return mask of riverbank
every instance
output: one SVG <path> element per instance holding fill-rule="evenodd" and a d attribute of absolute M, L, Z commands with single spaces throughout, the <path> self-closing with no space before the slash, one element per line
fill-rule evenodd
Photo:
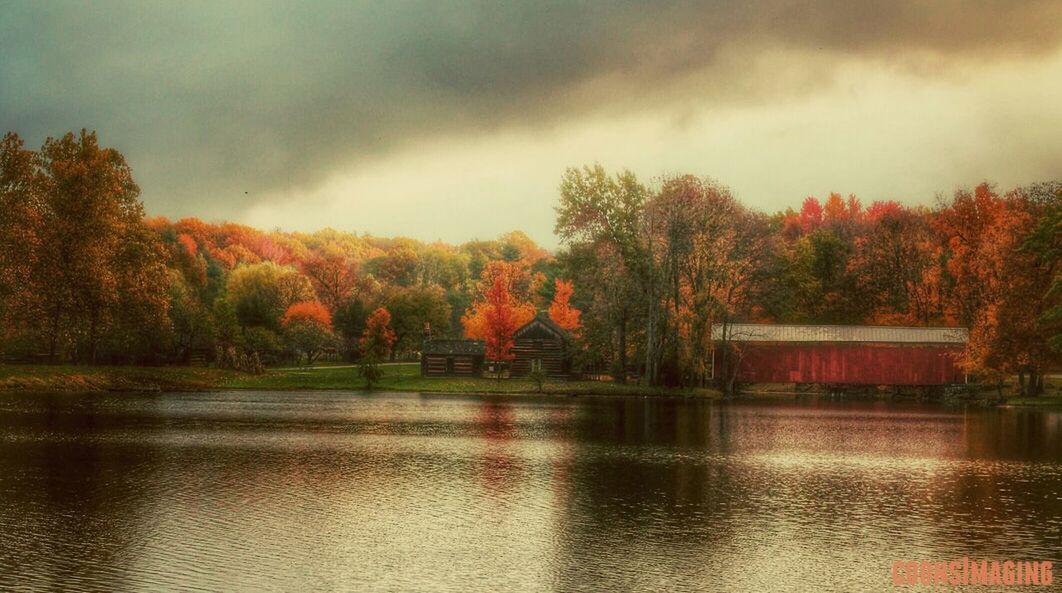
<path fill-rule="evenodd" d="M 59 391 L 82 392 L 135 391 L 204 391 L 224 389 L 267 390 L 363 390 L 366 386 L 356 367 L 348 365 L 299 368 L 270 369 L 258 376 L 233 371 L 196 367 L 149 367 L 50 365 L 0 365 L 0 391 Z M 374 390 L 438 393 L 474 393 L 505 394 L 536 393 L 537 387 L 532 381 L 513 379 L 498 380 L 485 378 L 425 378 L 420 376 L 419 363 L 382 365 L 383 377 Z M 557 395 L 660 395 L 716 398 L 722 396 L 718 391 L 706 389 L 686 390 L 655 388 L 638 385 L 623 385 L 600 381 L 545 381 L 541 393 Z"/>
<path fill-rule="evenodd" d="M 198 367 L 154 367 L 55 365 L 0 365 L 0 391 L 56 391 L 79 392 L 253 390 L 273 391 L 324 390 L 364 390 L 365 383 L 356 366 L 348 365 L 269 369 L 261 375 L 251 375 L 235 371 Z M 437 393 L 527 394 L 537 392 L 537 387 L 532 381 L 515 379 L 498 380 L 486 378 L 423 378 L 417 363 L 383 364 L 383 379 L 373 388 L 378 391 L 393 391 Z M 608 395 L 667 396 L 721 398 L 721 392 L 709 389 L 670 389 L 637 385 L 624 385 L 603 381 L 552 381 L 544 382 L 541 393 L 556 395 Z M 1047 382 L 1047 393 L 1038 397 L 1005 397 L 1001 404 L 1016 407 L 1062 407 L 1062 381 L 1053 378 Z M 749 391 L 739 399 L 790 399 L 795 394 L 767 391 Z"/>

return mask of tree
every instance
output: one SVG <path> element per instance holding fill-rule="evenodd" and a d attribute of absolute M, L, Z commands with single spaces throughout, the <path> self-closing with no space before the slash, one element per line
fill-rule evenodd
<path fill-rule="evenodd" d="M 23 148 L 23 140 L 13 133 L 8 133 L 0 143 L 0 349 L 24 328 L 43 315 L 35 294 L 34 264 L 41 240 L 43 207 L 36 178 L 35 153 Z"/>
<path fill-rule="evenodd" d="M 491 309 L 491 305 L 487 296 L 497 282 L 503 284 L 508 298 L 508 306 L 512 309 L 517 328 L 531 321 L 535 315 L 535 307 L 531 301 L 532 295 L 535 291 L 535 281 L 528 270 L 518 262 L 491 261 L 484 267 L 475 289 L 476 299 L 461 320 L 465 336 L 474 339 L 486 339 L 488 332 L 488 314 Z"/>
<path fill-rule="evenodd" d="M 117 150 L 100 147 L 95 134 L 82 129 L 80 135 L 69 133 L 60 138 L 48 138 L 36 154 L 22 149 L 22 142 L 14 133 L 6 136 L 0 148 L 0 210 L 0 229 L 4 236 L 4 255 L 0 257 L 0 297 L 4 297 L 3 317 L 18 320 L 18 332 L 43 346 L 53 361 L 64 355 L 88 362 L 97 362 L 102 344 L 114 360 L 153 355 L 161 347 L 168 325 L 168 280 L 160 241 L 143 222 L 143 209 L 130 168 Z"/>
<path fill-rule="evenodd" d="M 358 343 L 365 329 L 365 324 L 368 313 L 366 306 L 361 300 L 354 298 L 346 301 L 338 308 L 333 317 L 334 328 L 342 339 L 345 358 L 349 360 L 357 360 L 360 356 L 360 348 Z"/>
<path fill-rule="evenodd" d="M 484 312 L 485 328 L 485 357 L 489 360 L 495 362 L 505 362 L 513 359 L 513 335 L 519 326 L 516 312 L 511 301 L 507 285 L 502 277 L 497 277 L 492 287 L 486 294 L 486 308 Z"/>
<path fill-rule="evenodd" d="M 549 316 L 560 327 L 572 333 L 577 333 L 581 325 L 580 321 L 581 311 L 573 307 L 570 302 L 574 292 L 573 282 L 556 279 L 555 284 L 556 289 L 549 310 Z"/>
<path fill-rule="evenodd" d="M 993 377 L 1001 384 L 1006 375 L 1017 374 L 1022 394 L 1038 395 L 1043 389 L 1043 373 L 1055 356 L 1049 347 L 1052 328 L 1042 320 L 1049 318 L 1051 291 L 1058 260 L 1041 260 L 1035 250 L 1028 250 L 1026 237 L 1037 237 L 1037 217 L 1044 212 L 1044 205 L 1033 202 L 1019 191 L 1000 197 L 989 184 L 981 184 L 972 192 L 959 191 L 940 211 L 935 222 L 939 234 L 947 240 L 940 246 L 946 314 L 971 328 L 965 364 L 972 371 Z"/>
<path fill-rule="evenodd" d="M 233 304 L 241 325 L 265 327 L 275 331 L 279 329 L 281 316 L 292 305 L 298 302 L 314 300 L 315 295 L 309 280 L 294 268 L 289 266 L 282 266 L 270 261 L 251 264 L 243 264 L 234 269 L 229 275 L 226 287 L 226 299 Z"/>
<path fill-rule="evenodd" d="M 314 254 L 302 264 L 302 271 L 311 281 L 317 295 L 333 314 L 352 294 L 356 285 L 357 277 L 354 264 L 339 249 L 331 249 L 327 252 Z"/>
<path fill-rule="evenodd" d="M 592 349 L 610 353 L 617 382 L 625 382 L 629 357 L 629 333 L 633 320 L 644 312 L 647 359 L 653 359 L 652 347 L 655 342 L 656 288 L 650 253 L 645 237 L 644 209 L 647 191 L 629 170 L 610 177 L 600 165 L 566 170 L 562 179 L 555 232 L 573 255 L 568 260 L 574 278 L 592 294 L 594 314 L 587 319 L 591 326 L 585 337 L 590 340 Z"/>
<path fill-rule="evenodd" d="M 1050 284 L 1043 296 L 1044 306 L 1040 321 L 1046 334 L 1049 347 L 1057 354 L 1062 355 L 1062 191 L 1057 191 L 1054 195 L 1054 199 L 1047 202 L 1044 206 L 1042 215 L 1038 223 L 1023 244 L 1023 251 L 1033 255 L 1035 263 L 1042 271 L 1043 276 L 1050 279 Z"/>
<path fill-rule="evenodd" d="M 322 303 L 315 301 L 305 301 L 293 304 L 285 312 L 282 319 L 282 325 L 285 337 L 291 347 L 298 353 L 305 356 L 306 364 L 311 366 L 316 357 L 327 347 L 334 342 L 335 337 L 332 331 L 332 318 L 328 310 Z"/>
<path fill-rule="evenodd" d="M 392 316 L 392 326 L 396 339 L 392 352 L 392 357 L 401 354 L 412 354 L 419 350 L 425 326 L 430 326 L 433 332 L 443 335 L 450 331 L 451 315 L 450 306 L 442 289 L 436 286 L 426 287 L 415 286 L 407 288 L 397 288 L 386 295 L 388 309 Z"/>
<path fill-rule="evenodd" d="M 391 316 L 386 308 L 379 307 L 366 319 L 366 326 L 359 345 L 362 353 L 359 372 L 366 380 L 369 389 L 383 377 L 379 364 L 388 358 L 396 338 L 390 327 Z"/>
<path fill-rule="evenodd" d="M 872 309 L 869 322 L 877 324 L 927 325 L 938 322 L 942 316 L 937 283 L 931 281 L 930 272 L 934 263 L 934 249 L 935 239 L 927 213 L 908 209 L 894 203 L 888 206 L 879 206 L 876 202 L 870 209 L 874 214 L 874 222 L 865 233 L 855 239 L 855 251 L 848 263 L 848 271 L 854 276 L 855 284 L 853 289 L 858 299 L 864 300 Z"/>
<path fill-rule="evenodd" d="M 176 270 L 170 270 L 169 311 L 173 336 L 172 350 L 177 361 L 187 363 L 193 350 L 198 348 L 211 349 L 215 330 L 210 312 L 206 307 L 181 273 Z"/>

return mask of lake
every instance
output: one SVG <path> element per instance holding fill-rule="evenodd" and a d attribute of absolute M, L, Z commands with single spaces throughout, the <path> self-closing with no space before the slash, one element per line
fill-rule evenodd
<path fill-rule="evenodd" d="M 872 402 L 715 403 L 696 399 L 596 397 L 488 397 L 403 394 L 233 392 L 111 395 L 0 394 L 0 588 L 21 590 L 164 591 L 889 591 L 892 560 L 973 558 L 1062 561 L 1062 410 L 948 408 L 939 405 Z"/>

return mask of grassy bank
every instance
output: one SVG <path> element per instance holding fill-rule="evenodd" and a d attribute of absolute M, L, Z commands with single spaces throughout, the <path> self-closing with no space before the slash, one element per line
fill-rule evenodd
<path fill-rule="evenodd" d="M 1062 394 L 1044 394 L 1046 395 L 1035 397 L 1016 397 L 1008 398 L 1004 401 L 1004 405 L 1013 406 L 1046 407 L 1044 406 L 1057 407 L 1062 407 Z"/>
<path fill-rule="evenodd" d="M 86 392 L 113 391 L 201 390 L 214 388 L 238 377 L 237 372 L 203 368 L 181 367 L 84 366 L 76 365 L 0 365 L 0 390 L 45 391 L 81 391 Z"/>
<path fill-rule="evenodd" d="M 359 390 L 365 388 L 365 381 L 359 376 L 357 367 L 342 365 L 305 369 L 297 368 L 271 369 L 259 376 L 214 369 L 182 367 L 126 367 L 58 365 L 0 365 L 0 390 L 45 391 L 190 391 L 224 389 L 269 390 Z M 422 378 L 417 363 L 383 365 L 384 376 L 374 389 L 382 391 L 457 393 L 535 393 L 536 385 L 528 380 L 500 380 L 481 378 Z M 564 395 L 669 395 L 718 397 L 720 393 L 710 390 L 673 390 L 595 381 L 547 381 L 543 386 L 542 393 Z"/>
<path fill-rule="evenodd" d="M 436 378 L 421 378 L 418 364 L 383 365 L 384 377 L 374 388 L 383 391 L 431 392 L 446 393 L 534 393 L 537 387 L 532 381 L 517 379 L 463 378 L 454 377 Z M 258 376 L 244 375 L 226 382 L 226 388 L 276 390 L 324 389 L 362 389 L 366 385 L 355 367 L 335 366 L 310 369 L 295 369 L 273 370 Z M 549 380 L 543 386 L 542 393 L 565 395 L 664 395 L 717 396 L 718 392 L 708 390 L 682 391 L 596 381 L 571 381 Z"/>

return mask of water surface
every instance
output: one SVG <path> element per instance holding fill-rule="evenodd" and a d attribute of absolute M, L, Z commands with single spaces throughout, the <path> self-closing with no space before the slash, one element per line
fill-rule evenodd
<path fill-rule="evenodd" d="M 1062 560 L 1062 412 L 1047 410 L 964 410 L 930 405 L 814 402 L 725 404 L 683 399 L 490 397 L 399 394 L 234 392 L 198 394 L 0 395 L 0 588 L 21 590 L 206 591 L 889 591 L 892 559 L 976 557 Z"/>

